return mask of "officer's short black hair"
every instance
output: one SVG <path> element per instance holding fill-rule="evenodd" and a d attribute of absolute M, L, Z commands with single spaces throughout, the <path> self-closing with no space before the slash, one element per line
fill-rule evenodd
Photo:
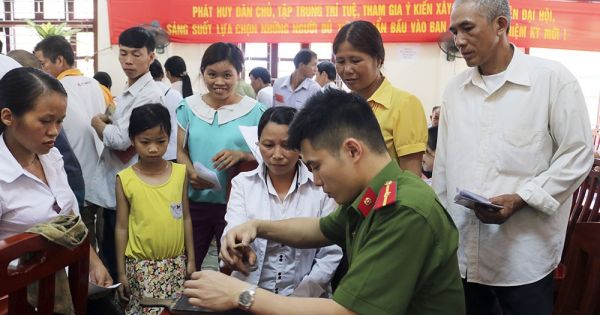
<path fill-rule="evenodd" d="M 156 44 L 154 36 L 147 30 L 142 27 L 137 26 L 124 30 L 119 36 L 118 43 L 119 45 L 131 48 L 137 48 L 137 49 L 145 47 L 148 53 L 154 52 Z"/>
<path fill-rule="evenodd" d="M 296 69 L 298 69 L 300 65 L 301 64 L 308 65 L 312 60 L 313 59 L 317 59 L 317 57 L 316 53 L 309 49 L 304 48 L 306 49 L 301 49 L 295 56 L 293 62 Z"/>
<path fill-rule="evenodd" d="M 329 61 L 321 61 L 317 66 L 317 70 L 319 75 L 323 72 L 324 72 L 328 75 L 327 76 L 330 81 L 334 81 L 336 78 L 336 71 L 335 67 L 333 63 Z"/>
<path fill-rule="evenodd" d="M 63 57 L 65 61 L 69 66 L 73 66 L 75 61 L 74 53 L 71 45 L 64 36 L 57 35 L 53 35 L 45 38 L 37 44 L 34 48 L 34 52 L 41 51 L 44 57 L 49 59 L 52 63 L 56 62 L 57 58 L 61 56 Z"/>
<path fill-rule="evenodd" d="M 262 67 L 254 67 L 249 73 L 249 75 L 255 78 L 260 78 L 261 80 L 264 84 L 270 84 L 271 82 L 271 76 L 269 72 L 266 68 Z"/>
<path fill-rule="evenodd" d="M 357 139 L 365 143 L 374 153 L 381 154 L 387 153 L 387 149 L 376 118 L 372 110 L 364 98 L 358 95 L 335 89 L 327 89 L 323 92 L 319 92 L 307 100 L 303 109 L 299 112 L 289 128 L 287 144 L 291 149 L 299 150 L 301 142 L 307 139 L 315 149 L 326 149 L 332 154 L 337 156 L 343 142 L 350 137 Z"/>

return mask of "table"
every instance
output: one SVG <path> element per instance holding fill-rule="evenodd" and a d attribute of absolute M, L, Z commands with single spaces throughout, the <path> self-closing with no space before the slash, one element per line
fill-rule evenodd
<path fill-rule="evenodd" d="M 203 312 L 185 313 L 188 314 L 195 314 L 202 315 L 200 314 L 213 315 L 246 315 L 250 314 L 250 313 L 237 309 L 236 309 L 224 312 Z M 164 308 L 160 315 L 175 315 L 166 308 Z"/>

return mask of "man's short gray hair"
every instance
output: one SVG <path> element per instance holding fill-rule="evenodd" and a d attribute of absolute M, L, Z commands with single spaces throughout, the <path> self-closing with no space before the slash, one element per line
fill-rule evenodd
<path fill-rule="evenodd" d="M 456 0 L 453 6 L 455 7 L 460 4 L 471 2 L 475 3 L 479 7 L 482 14 L 487 17 L 489 22 L 493 21 L 497 17 L 502 16 L 506 17 L 509 25 L 511 20 L 511 15 L 509 1 L 507 0 Z"/>

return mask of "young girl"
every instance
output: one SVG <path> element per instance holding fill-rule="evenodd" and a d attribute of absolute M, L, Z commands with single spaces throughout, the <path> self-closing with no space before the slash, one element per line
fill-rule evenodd
<path fill-rule="evenodd" d="M 130 118 L 129 135 L 139 158 L 137 163 L 117 174 L 116 192 L 117 200 L 117 219 L 115 235 L 116 242 L 118 277 L 120 282 L 119 295 L 123 301 L 128 301 L 125 314 L 159 314 L 162 309 L 141 307 L 140 300 L 145 297 L 156 298 L 175 298 L 182 290 L 186 276 L 195 270 L 195 264 L 191 225 L 188 207 L 186 170 L 184 165 L 166 161 L 162 157 L 166 150 L 171 128 L 169 111 L 160 104 L 147 104 L 133 110 Z"/>

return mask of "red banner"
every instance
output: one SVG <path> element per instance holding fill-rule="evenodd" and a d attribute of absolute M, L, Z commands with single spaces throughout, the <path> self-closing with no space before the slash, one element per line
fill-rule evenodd
<path fill-rule="evenodd" d="M 117 43 L 119 33 L 129 27 L 156 21 L 169 33 L 171 41 L 185 43 L 210 43 L 218 41 L 239 42 L 331 42 L 340 27 L 351 21 L 360 19 L 372 21 L 380 30 L 385 42 L 436 42 L 440 34 L 448 30 L 452 1 L 436 0 L 412 1 L 383 1 L 367 0 L 341 1 L 313 0 L 293 1 L 273 0 L 269 2 L 242 0 L 216 1 L 199 0 L 108 0 L 111 42 Z M 600 50 L 600 3 L 582 3 L 536 0 L 512 0 L 511 4 L 512 16 L 510 35 L 512 41 L 520 47 L 540 47 L 585 50 Z"/>

